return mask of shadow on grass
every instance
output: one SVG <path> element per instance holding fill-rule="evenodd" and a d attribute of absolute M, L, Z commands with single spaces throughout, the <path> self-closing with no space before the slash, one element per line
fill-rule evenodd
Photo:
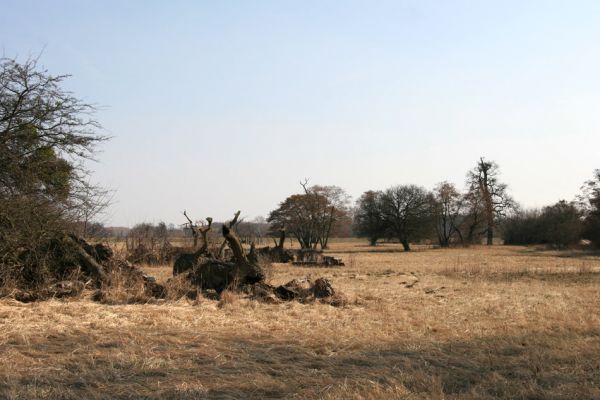
<path fill-rule="evenodd" d="M 45 342 L 31 344 L 13 344 L 10 349 L 37 366 L 16 374 L 6 365 L 0 376 L 0 398 L 74 399 L 85 398 L 145 399 L 318 398 L 348 398 L 362 392 L 366 397 L 377 397 L 387 392 L 389 399 L 411 395 L 426 398 L 442 393 L 447 398 L 518 398 L 539 399 L 598 398 L 600 394 L 600 331 L 558 331 L 515 336 L 498 336 L 469 341 L 415 343 L 410 341 L 378 345 L 376 336 L 372 346 L 346 349 L 341 345 L 303 345 L 301 340 L 290 342 L 271 337 L 245 336 L 233 331 L 231 337 L 220 339 L 220 353 L 207 352 L 201 342 L 194 341 L 178 347 L 145 343 L 129 343 L 117 337 L 112 342 L 96 343 L 85 335 L 56 337 L 48 337 Z M 136 357 L 123 357 L 122 351 L 135 352 Z M 72 354 L 73 348 L 82 348 L 86 351 Z M 145 346 L 153 346 L 150 353 Z"/>
<path fill-rule="evenodd" d="M 590 248 L 582 249 L 556 249 L 545 247 L 535 246 L 531 246 L 516 251 L 517 254 L 529 257 L 551 257 L 568 258 L 600 261 L 600 249 L 594 249 Z"/>
<path fill-rule="evenodd" d="M 566 272 L 529 269 L 531 270 L 505 271 L 487 271 L 484 267 L 471 270 L 467 269 L 461 270 L 444 270 L 436 272 L 436 274 L 452 278 L 461 279 L 475 279 L 493 282 L 509 282 L 533 280 L 565 284 L 600 284 L 600 271 L 589 271 L 587 268 L 581 271 Z"/>
<path fill-rule="evenodd" d="M 342 250 L 334 248 L 325 250 L 327 253 L 350 254 L 356 254 L 360 253 L 364 254 L 375 253 L 409 253 L 422 252 L 431 250 L 440 249 L 441 247 L 434 245 L 417 245 L 411 244 L 411 251 L 406 251 L 398 244 L 379 244 L 375 246 L 366 244 L 362 245 L 355 245 L 350 249 L 344 249 Z"/>

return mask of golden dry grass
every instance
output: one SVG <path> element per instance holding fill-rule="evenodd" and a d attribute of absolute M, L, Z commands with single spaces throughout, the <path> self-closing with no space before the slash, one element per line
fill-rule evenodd
<path fill-rule="evenodd" d="M 479 247 L 447 250 L 421 249 L 405 254 L 395 244 L 371 248 L 358 241 L 333 242 L 331 252 L 347 261 L 346 267 L 331 269 L 275 265 L 271 275 L 274 284 L 311 274 L 328 277 L 351 301 L 346 307 L 291 302 L 273 305 L 254 302 L 230 292 L 222 300 L 168 301 L 160 304 L 102 305 L 86 299 L 23 304 L 8 300 L 0 300 L 0 398 L 14 399 L 147 398 L 153 399 L 314 398 L 330 399 L 395 398 L 417 399 L 492 398 L 528 398 L 547 399 L 600 398 L 600 257 L 579 252 L 562 253 L 519 247 Z M 170 267 L 147 267 L 148 272 L 165 281 L 170 275 Z"/>

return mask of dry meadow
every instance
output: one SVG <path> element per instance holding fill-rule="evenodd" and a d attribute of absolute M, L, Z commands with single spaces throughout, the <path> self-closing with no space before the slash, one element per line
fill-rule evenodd
<path fill-rule="evenodd" d="M 557 252 L 533 248 L 500 246 L 453 249 L 417 248 L 408 254 L 392 243 L 371 248 L 361 241 L 335 241 L 329 252 L 344 259 L 345 268 L 306 268 L 277 264 L 270 269 L 270 282 L 279 283 L 309 275 L 328 277 L 348 302 L 344 305 L 287 303 L 265 304 L 228 292 L 219 300 L 206 299 L 156 302 L 147 304 L 110 305 L 95 303 L 85 296 L 75 300 L 53 300 L 27 304 L 0 299 L 0 399 L 236 399 L 240 398 L 397 399 L 483 399 L 487 398 L 558 399 L 600 399 L 600 256 L 580 251 Z M 162 282 L 170 276 L 170 266 L 145 268 Z"/>

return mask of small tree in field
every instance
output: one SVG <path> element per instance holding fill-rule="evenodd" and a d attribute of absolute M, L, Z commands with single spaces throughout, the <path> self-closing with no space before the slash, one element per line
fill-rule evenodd
<path fill-rule="evenodd" d="M 387 224 L 383 212 L 383 202 L 382 204 L 383 193 L 379 191 L 367 191 L 361 195 L 357 202 L 354 218 L 354 229 L 357 235 L 368 238 L 370 245 L 375 246 L 378 239 L 385 237 L 387 229 Z"/>
<path fill-rule="evenodd" d="M 271 212 L 268 218 L 272 230 L 283 230 L 291 234 L 296 238 L 303 249 L 315 249 L 319 244 L 322 249 L 327 247 L 330 235 L 335 229 L 337 224 L 347 218 L 348 212 L 348 196 L 341 188 L 334 186 L 313 186 L 309 188 L 305 182 L 301 184 L 304 190 L 304 194 L 297 194 L 290 196 L 280 203 L 279 207 Z"/>
<path fill-rule="evenodd" d="M 482 157 L 477 163 L 476 167 L 467 173 L 467 183 L 469 195 L 473 202 L 480 201 L 482 206 L 483 215 L 485 220 L 487 241 L 488 246 L 493 244 L 494 231 L 498 219 L 505 216 L 508 210 L 513 207 L 513 200 L 508 194 L 507 189 L 507 185 L 499 181 L 499 177 L 500 173 L 498 165 L 492 161 L 487 161 Z"/>
<path fill-rule="evenodd" d="M 465 242 L 469 244 L 480 242 L 480 238 L 483 233 L 485 233 L 485 215 L 483 202 L 478 190 L 470 190 L 463 194 L 461 201 L 462 203 L 463 212 L 461 228 L 462 236 Z"/>
<path fill-rule="evenodd" d="M 448 247 L 453 237 L 458 236 L 460 241 L 463 242 L 462 234 L 459 226 L 463 204 L 462 197 L 453 184 L 446 182 L 441 182 L 434 190 L 434 207 L 436 232 L 440 246 L 444 247 Z"/>
<path fill-rule="evenodd" d="M 405 251 L 410 251 L 410 242 L 424 238 L 429 236 L 433 227 L 433 212 L 432 208 L 433 200 L 433 195 L 424 188 L 414 185 L 400 185 L 389 188 L 385 191 L 382 197 L 382 205 L 383 215 L 391 235 L 394 235 L 402 244 Z"/>
<path fill-rule="evenodd" d="M 318 232 L 318 241 L 321 248 L 324 249 L 328 247 L 328 242 L 331 234 L 339 223 L 348 217 L 349 213 L 349 196 L 342 188 L 335 186 L 325 186 L 315 185 L 311 187 L 307 187 L 307 181 L 301 184 L 306 194 L 311 200 L 311 206 L 314 220 L 315 220 Z"/>

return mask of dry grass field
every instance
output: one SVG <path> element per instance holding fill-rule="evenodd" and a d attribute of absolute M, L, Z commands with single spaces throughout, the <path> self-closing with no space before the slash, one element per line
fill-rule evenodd
<path fill-rule="evenodd" d="M 208 299 L 169 301 L 150 304 L 104 305 L 85 298 L 67 301 L 56 300 L 25 304 L 10 300 L 0 300 L 0 399 L 235 399 L 239 398 L 400 399 L 567 399 L 600 398 L 600 257 L 580 251 L 556 252 L 520 247 L 476 247 L 465 249 L 419 249 L 405 254 L 397 245 L 384 245 L 373 248 L 360 241 L 334 242 L 330 252 L 346 260 L 345 268 L 302 268 L 289 265 L 274 265 L 270 279 L 275 284 L 308 275 L 327 277 L 349 300 L 345 307 L 301 303 L 263 304 L 228 292 L 221 301 Z M 145 268 L 161 281 L 170 277 L 170 266 Z"/>

